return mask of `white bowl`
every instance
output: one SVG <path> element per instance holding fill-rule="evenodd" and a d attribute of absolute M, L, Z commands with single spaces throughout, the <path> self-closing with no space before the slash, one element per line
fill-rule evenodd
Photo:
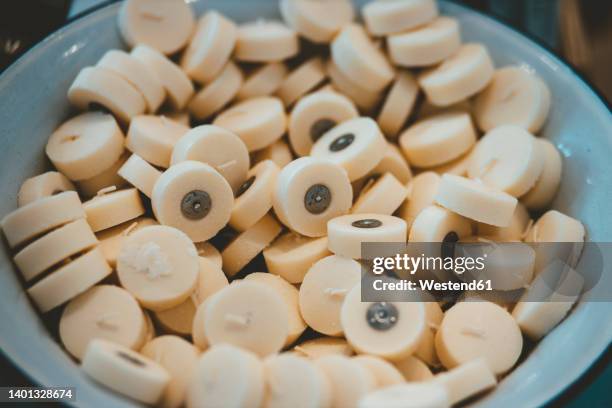
<path fill-rule="evenodd" d="M 536 71 L 548 84 L 552 92 L 552 112 L 542 136 L 553 140 L 565 155 L 563 180 L 554 208 L 584 221 L 591 241 L 611 242 L 612 228 L 608 207 L 612 199 L 612 173 L 609 166 L 612 153 L 612 122 L 610 112 L 597 94 L 569 67 L 548 51 L 511 29 L 483 15 L 454 4 L 442 3 L 442 12 L 460 19 L 464 40 L 482 42 L 488 47 L 497 66 L 523 64 Z M 27 53 L 0 76 L 0 181 L 4 193 L 0 201 L 0 216 L 15 210 L 17 190 L 25 178 L 41 172 L 49 165 L 43 154 L 46 140 L 55 127 L 72 113 L 65 96 L 69 85 L 82 67 L 95 64 L 107 49 L 124 47 L 115 24 L 119 4 L 111 4 L 79 18 L 50 36 Z M 476 402 L 475 406 L 539 406 L 550 400 L 577 379 L 609 345 L 612 338 L 612 303 L 590 302 L 586 297 L 568 318 L 542 341 L 521 365 L 502 381 L 496 390 Z M 134 403 L 104 389 L 86 378 L 44 326 L 26 296 L 4 245 L 0 261 L 0 345 L 5 354 L 35 382 L 47 386 L 75 386 L 78 406 L 101 406 L 130 407 Z M 208 8 L 215 8 L 237 21 L 245 21 L 263 17 L 278 17 L 277 0 L 196 0 L 193 5 L 198 15 Z M 597 287 L 603 290 L 612 287 L 610 274 L 605 275 Z M 607 253 L 604 265 L 612 265 L 612 254 Z"/>

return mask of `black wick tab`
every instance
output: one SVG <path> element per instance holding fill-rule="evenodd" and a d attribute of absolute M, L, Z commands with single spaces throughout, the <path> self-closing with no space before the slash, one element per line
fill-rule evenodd
<path fill-rule="evenodd" d="M 447 258 L 454 258 L 456 243 L 460 240 L 456 232 L 452 231 L 445 236 L 441 245 L 441 256 L 443 260 Z"/>
<path fill-rule="evenodd" d="M 304 199 L 304 205 L 307 211 L 313 214 L 319 214 L 325 211 L 329 206 L 331 202 L 332 197 L 331 192 L 328 187 L 322 184 L 315 184 L 308 189 L 305 194 Z"/>
<path fill-rule="evenodd" d="M 241 184 L 236 193 L 236 198 L 240 197 L 243 194 L 252 186 L 256 178 L 256 176 L 251 176 L 251 177 Z"/>
<path fill-rule="evenodd" d="M 310 129 L 310 136 L 313 143 L 320 139 L 325 133 L 336 125 L 336 121 L 326 118 L 322 118 L 313 123 Z"/>
<path fill-rule="evenodd" d="M 377 228 L 381 226 L 382 226 L 382 222 L 380 220 L 374 219 L 363 219 L 352 222 L 351 226 L 358 228 Z"/>
<path fill-rule="evenodd" d="M 334 152 L 338 152 L 345 149 L 352 144 L 355 139 L 355 135 L 351 133 L 347 133 L 337 138 L 330 144 L 329 149 L 330 151 Z"/>
<path fill-rule="evenodd" d="M 396 307 L 393 303 L 383 302 L 378 302 L 370 305 L 367 310 L 366 314 L 366 318 L 369 325 L 372 328 L 379 331 L 385 331 L 390 329 L 396 325 L 398 318 L 398 311 Z"/>
<path fill-rule="evenodd" d="M 184 196 L 181 202 L 181 213 L 187 218 L 193 220 L 198 220 L 207 216 L 211 209 L 212 205 L 212 201 L 210 196 L 207 192 L 200 190 L 193 190 Z"/>

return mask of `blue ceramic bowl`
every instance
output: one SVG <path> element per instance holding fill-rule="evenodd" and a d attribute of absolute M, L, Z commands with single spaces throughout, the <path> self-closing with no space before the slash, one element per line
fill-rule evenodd
<path fill-rule="evenodd" d="M 520 34 L 485 16 L 454 4 L 442 3 L 442 12 L 460 19 L 464 41 L 480 41 L 487 46 L 497 66 L 522 64 L 537 72 L 548 84 L 552 92 L 552 111 L 542 136 L 552 140 L 564 154 L 563 181 L 553 207 L 583 221 L 591 241 L 612 241 L 612 222 L 609 218 L 609 204 L 612 200 L 612 173 L 610 165 L 612 154 L 612 121 L 609 109 L 591 88 L 565 64 L 552 54 Z M 4 191 L 0 201 L 0 216 L 15 209 L 17 192 L 22 180 L 45 170 L 49 166 L 43 152 L 48 136 L 71 112 L 66 96 L 67 89 L 81 68 L 96 63 L 107 49 L 124 47 L 115 24 L 119 4 L 111 4 L 76 20 L 50 36 L 22 57 L 0 77 L 0 183 Z M 560 393 L 580 376 L 608 346 L 612 338 L 612 303 L 590 302 L 587 296 L 566 320 L 542 341 L 522 364 L 501 382 L 496 390 L 476 402 L 475 406 L 539 406 Z M 127 407 L 135 404 L 91 382 L 48 333 L 26 296 L 16 274 L 8 252 L 4 245 L 0 257 L 0 347 L 34 382 L 47 386 L 76 386 L 78 406 L 102 406 Z M 278 17 L 277 0 L 195 0 L 192 5 L 199 14 L 209 8 L 215 8 L 239 22 L 265 17 Z M 603 289 L 612 287 L 609 273 L 600 284 Z"/>

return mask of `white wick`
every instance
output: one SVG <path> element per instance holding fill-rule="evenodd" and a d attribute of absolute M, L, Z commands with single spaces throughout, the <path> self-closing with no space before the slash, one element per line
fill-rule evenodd
<path fill-rule="evenodd" d="M 480 338 L 485 338 L 485 331 L 474 327 L 466 326 L 461 331 L 462 334 L 468 335 Z"/>
<path fill-rule="evenodd" d="M 326 288 L 325 290 L 324 288 L 324 293 L 330 296 L 335 297 L 344 297 L 348 291 L 347 289 L 339 288 Z"/>
<path fill-rule="evenodd" d="M 112 185 L 101 189 L 96 193 L 96 197 L 99 197 L 111 192 L 113 192 L 117 190 L 117 187 L 114 185 Z"/>

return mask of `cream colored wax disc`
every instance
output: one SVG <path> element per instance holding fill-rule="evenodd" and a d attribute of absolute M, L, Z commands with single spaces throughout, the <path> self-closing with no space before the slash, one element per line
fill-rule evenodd
<path fill-rule="evenodd" d="M 510 226 L 517 203 L 517 199 L 506 193 L 494 189 L 478 181 L 450 174 L 443 174 L 435 200 L 439 204 L 450 210 L 463 216 L 477 221 L 499 227 L 505 227 Z"/>
<path fill-rule="evenodd" d="M 193 94 L 194 90 L 193 85 L 185 73 L 172 61 L 156 50 L 146 45 L 141 44 L 132 49 L 131 56 L 139 60 L 150 69 L 153 74 L 157 77 L 166 91 L 172 106 L 178 110 L 182 109 Z"/>
<path fill-rule="evenodd" d="M 285 304 L 282 295 L 265 284 L 252 281 L 242 281 L 230 285 L 218 292 L 207 302 L 204 317 L 205 336 L 209 344 L 213 346 L 220 343 L 227 343 L 250 350 L 260 356 L 265 356 L 279 351 L 285 343 L 289 330 L 288 309 Z"/>
<path fill-rule="evenodd" d="M 243 100 L 256 97 L 264 96 L 268 96 L 276 92 L 287 75 L 288 71 L 286 65 L 280 62 L 272 62 L 255 69 L 251 74 L 247 76 L 236 96 L 238 100 Z"/>
<path fill-rule="evenodd" d="M 433 172 L 429 171 L 418 174 L 412 179 L 407 186 L 408 190 L 408 194 L 407 199 L 400 208 L 399 212 L 399 216 L 406 221 L 409 229 L 414 221 L 414 220 L 423 209 L 433 204 L 438 188 L 441 179 L 439 175 Z"/>
<path fill-rule="evenodd" d="M 386 58 L 385 54 L 378 48 L 374 44 L 365 31 L 362 26 L 352 23 L 344 26 L 336 36 L 331 44 L 331 55 L 334 62 L 342 72 L 345 75 L 353 81 L 362 85 L 365 89 L 376 92 L 381 91 L 392 81 L 394 74 L 392 67 Z"/>
<path fill-rule="evenodd" d="M 183 161 L 192 160 L 208 164 L 216 169 L 227 181 L 235 193 L 247 178 L 250 162 L 248 151 L 242 140 L 233 133 L 220 127 L 212 125 L 201 125 L 190 130 L 177 142 L 172 153 L 171 162 L 174 165 Z"/>
<path fill-rule="evenodd" d="M 388 37 L 387 43 L 391 60 L 398 65 L 408 67 L 421 67 L 433 65 L 441 62 L 455 53 L 459 48 L 461 44 L 459 25 L 457 20 L 445 16 L 437 18 L 429 23 L 409 31 L 395 34 Z"/>
<path fill-rule="evenodd" d="M 314 362 L 325 374 L 330 382 L 332 399 L 331 406 L 334 407 L 357 408 L 359 399 L 376 388 L 376 380 L 370 371 L 354 360 L 345 356 L 339 355 L 331 355 L 321 357 Z"/>
<path fill-rule="evenodd" d="M 471 149 L 476 142 L 476 134 L 469 113 L 452 112 L 454 113 L 445 113 L 429 117 L 416 123 L 403 132 L 399 137 L 399 143 L 410 164 L 417 167 L 431 167 L 448 162 L 459 157 Z"/>
<path fill-rule="evenodd" d="M 256 355 L 246 350 L 227 344 L 219 344 L 204 352 L 197 363 L 195 372 L 189 386 L 187 397 L 187 408 L 217 408 L 221 407 L 228 408 L 259 407 L 263 401 L 265 389 L 265 381 L 263 365 Z"/>
<path fill-rule="evenodd" d="M 388 172 L 392 174 L 395 178 L 403 184 L 408 183 L 412 178 L 412 172 L 407 162 L 399 148 L 394 143 L 387 143 L 387 148 L 384 157 L 375 168 L 371 171 L 370 175 L 379 175 Z"/>
<path fill-rule="evenodd" d="M 154 404 L 158 402 L 170 380 L 170 375 L 162 366 L 132 350 L 126 347 L 104 339 L 94 339 L 89 343 L 82 362 L 81 367 L 85 373 L 96 381 L 116 392 L 146 404 Z"/>
<path fill-rule="evenodd" d="M 128 235 L 117 258 L 117 272 L 121 285 L 134 295 L 139 302 L 146 308 L 157 311 L 168 309 L 178 305 L 190 296 L 195 290 L 198 279 L 199 264 L 197 252 L 194 245 L 187 235 L 174 228 L 160 225 L 144 227 Z"/>
<path fill-rule="evenodd" d="M 498 126 L 509 124 L 520 126 L 532 133 L 537 133 L 545 122 L 550 108 L 551 96 L 548 87 L 541 78 L 523 68 L 515 66 L 508 66 L 496 71 L 489 85 L 478 96 L 474 102 L 474 114 L 478 125 L 481 130 L 486 132 Z"/>
<path fill-rule="evenodd" d="M 223 267 L 226 274 L 231 277 L 238 273 L 243 268 L 270 244 L 280 233 L 282 229 L 281 225 L 270 215 L 265 215 L 250 228 L 236 236 L 221 252 L 223 260 Z"/>
<path fill-rule="evenodd" d="M 387 143 L 376 122 L 369 117 L 360 117 L 343 122 L 322 135 L 313 146 L 310 154 L 314 157 L 327 160 L 337 164 L 345 169 L 350 180 L 353 181 L 365 175 L 379 164 L 385 154 Z"/>
<path fill-rule="evenodd" d="M 119 11 L 118 24 L 121 34 L 131 48 L 139 44 L 145 44 L 158 50 L 167 55 L 173 54 L 183 48 L 191 37 L 195 23 L 194 15 L 189 5 L 181 0 L 126 0 Z"/>
<path fill-rule="evenodd" d="M 54 195 L 66 191 L 74 191 L 75 189 L 74 185 L 61 173 L 54 171 L 50 171 L 45 173 L 26 179 L 22 184 L 18 193 L 18 206 L 20 207 L 35 201 L 39 199 Z"/>
<path fill-rule="evenodd" d="M 346 24 L 353 20 L 354 16 L 354 10 L 351 1 L 347 0 L 336 0 L 332 2 L 323 2 L 308 0 L 280 0 L 280 11 L 285 21 L 302 36 L 315 43 L 327 43 L 331 42 L 336 33 Z"/>
<path fill-rule="evenodd" d="M 465 99 L 477 93 L 487 86 L 494 73 L 494 67 L 487 50 L 483 45 L 475 43 L 469 43 L 461 46 L 457 51 L 438 66 L 419 74 L 418 81 L 429 101 L 434 105 L 441 106 L 448 106 Z"/>
<path fill-rule="evenodd" d="M 266 391 L 263 404 L 264 408 L 283 408 L 287 407 L 308 408 L 330 407 L 332 390 L 329 381 L 322 370 L 308 359 L 288 353 L 269 356 L 263 361 L 266 384 Z"/>
<path fill-rule="evenodd" d="M 146 109 L 146 103 L 142 93 L 129 82 L 121 76 L 110 70 L 100 67 L 84 67 L 79 73 L 69 88 L 67 96 L 69 100 L 73 105 L 82 110 L 89 108 L 93 104 L 101 105 L 110 111 L 123 123 L 128 123 L 135 116 L 143 113 Z"/>
<path fill-rule="evenodd" d="M 179 139 L 189 131 L 190 128 L 163 116 L 142 115 L 135 118 L 131 121 L 126 140 L 126 147 L 132 152 L 138 155 L 153 165 L 165 168 L 169 167 L 173 148 Z"/>
<path fill-rule="evenodd" d="M 328 235 L 328 248 L 337 255 L 343 256 L 355 259 L 361 259 L 361 246 L 362 242 L 405 242 L 407 234 L 407 227 L 406 222 L 402 219 L 397 217 L 386 215 L 367 213 L 361 213 L 336 217 L 330 220 L 327 225 Z"/>
<path fill-rule="evenodd" d="M 246 100 L 235 105 L 219 114 L 213 122 L 213 124 L 226 129 L 234 133 L 240 137 L 247 147 L 250 152 L 264 148 L 277 140 L 284 134 L 287 124 L 286 116 L 282 102 L 278 98 L 270 97 L 259 97 Z"/>
<path fill-rule="evenodd" d="M 408 375 L 409 369 L 414 369 L 415 371 L 411 378 L 416 378 L 422 375 L 428 375 L 422 371 L 420 365 L 424 362 L 431 366 L 439 366 L 439 361 L 435 349 L 435 335 L 443 319 L 444 314 L 440 306 L 437 302 L 424 302 L 425 310 L 426 328 L 418 347 L 414 354 L 417 358 L 418 362 L 405 362 L 406 359 L 402 359 L 405 365 L 403 372 Z M 403 363 L 399 365 L 403 367 Z"/>
<path fill-rule="evenodd" d="M 449 396 L 444 386 L 431 382 L 421 382 L 417 383 L 402 384 L 389 387 L 369 393 L 359 401 L 359 408 L 379 408 L 383 407 L 388 408 L 449 408 L 451 405 Z"/>
<path fill-rule="evenodd" d="M 331 58 L 327 63 L 327 72 L 332 84 L 334 88 L 350 98 L 359 108 L 366 112 L 371 112 L 381 99 L 382 97 L 382 93 L 378 91 L 372 91 L 364 88 L 360 82 L 354 81 L 345 75 L 337 66 Z"/>
<path fill-rule="evenodd" d="M 86 220 L 82 218 L 71 222 L 45 235 L 31 243 L 16 254 L 14 260 L 23 276 L 26 281 L 31 280 L 46 270 L 71 256 L 97 245 L 98 241 L 93 233 Z"/>
<path fill-rule="evenodd" d="M 301 316 L 299 306 L 299 293 L 295 286 L 294 286 L 281 277 L 270 273 L 258 272 L 249 274 L 245 277 L 245 281 L 252 281 L 261 283 L 276 291 L 282 298 L 287 307 L 288 321 L 289 330 L 287 338 L 285 342 L 285 347 L 291 344 L 306 330 L 306 324 Z"/>
<path fill-rule="evenodd" d="M 368 3 L 363 7 L 362 12 L 368 31 L 373 35 L 377 36 L 395 33 L 405 31 L 422 25 L 434 19 L 438 14 L 437 3 L 433 0 L 409 0 L 407 1 L 377 1 Z"/>
<path fill-rule="evenodd" d="M 371 185 L 364 187 L 351 210 L 352 214 L 363 213 L 372 213 L 390 215 L 394 213 L 400 206 L 407 197 L 407 188 L 401 183 L 390 173 L 386 173 L 376 180 L 372 180 Z"/>
<path fill-rule="evenodd" d="M 273 202 L 274 210 L 282 223 L 298 233 L 311 237 L 316 237 L 326 235 L 327 221 L 348 211 L 351 205 L 352 197 L 352 189 L 345 171 L 339 166 L 328 161 L 312 157 L 302 157 L 292 162 L 283 168 L 277 178 L 276 187 L 273 194 Z"/>
<path fill-rule="evenodd" d="M 222 268 L 222 258 L 221 254 L 218 249 L 208 242 L 199 242 L 195 243 L 197 251 L 199 256 L 205 258 L 211 262 L 219 268 Z"/>
<path fill-rule="evenodd" d="M 277 95 L 281 98 L 286 106 L 290 106 L 301 97 L 313 89 L 326 79 L 326 74 L 323 62 L 320 57 L 315 57 L 305 62 L 290 73 L 287 76 L 281 84 L 277 91 Z"/>
<path fill-rule="evenodd" d="M 154 184 L 162 173 L 135 153 L 133 154 L 129 158 L 118 171 L 119 176 L 120 176 L 148 197 L 151 197 Z"/>
<path fill-rule="evenodd" d="M 238 27 L 238 33 L 236 47 L 234 53 L 235 58 L 240 61 L 247 62 L 276 62 L 281 61 L 296 55 L 299 50 L 299 44 L 297 34 L 292 30 L 279 21 L 267 20 L 257 20 L 257 21 L 244 24 Z"/>
<path fill-rule="evenodd" d="M 136 189 L 126 189 L 98 195 L 83 204 L 83 207 L 86 213 L 87 220 L 93 231 L 96 232 L 118 225 L 142 215 L 145 211 L 142 201 Z"/>
<path fill-rule="evenodd" d="M 532 221 L 528 212 L 525 206 L 518 201 L 510 222 L 507 227 L 496 227 L 492 225 L 478 222 L 476 231 L 477 235 L 486 237 L 489 239 L 496 241 L 521 241 L 526 237 L 527 229 L 531 225 Z"/>
<path fill-rule="evenodd" d="M 525 242 L 536 244 L 534 247 L 536 251 L 535 274 L 538 274 L 557 258 L 565 260 L 569 266 L 574 267 L 578 261 L 583 248 L 586 233 L 584 225 L 580 221 L 555 210 L 549 210 L 541 216 L 528 232 L 525 238 Z M 543 248 L 538 248 L 537 243 L 543 243 Z M 554 243 L 558 243 L 558 247 L 553 247 Z"/>
<path fill-rule="evenodd" d="M 513 309 L 512 315 L 525 335 L 533 340 L 538 340 L 547 334 L 564 319 L 580 295 L 584 284 L 583 276 L 561 261 L 555 261 L 542 271 L 538 275 Z"/>
<path fill-rule="evenodd" d="M 214 236 L 229 220 L 233 203 L 233 194 L 230 186 L 222 175 L 208 164 L 188 160 L 172 166 L 161 175 L 154 186 L 151 203 L 157 220 L 162 224 L 177 228 L 184 232 L 195 242 L 205 241 Z"/>
<path fill-rule="evenodd" d="M 59 324 L 59 333 L 62 343 L 72 356 L 82 359 L 91 340 L 98 338 L 105 339 L 124 346 L 134 350 L 139 350 L 144 343 L 147 330 L 144 314 L 138 303 L 130 293 L 120 287 L 108 285 L 97 285 L 70 301 L 63 311 Z"/>
<path fill-rule="evenodd" d="M 243 82 L 242 71 L 231 61 L 227 63 L 218 76 L 196 93 L 194 97 L 189 101 L 188 108 L 191 113 L 196 119 L 201 120 L 208 118 L 219 111 L 233 100 L 240 88 Z"/>
<path fill-rule="evenodd" d="M 409 357 L 392 362 L 395 366 L 402 374 L 406 382 L 419 382 L 426 381 L 434 377 L 431 371 L 427 365 L 423 362 L 417 358 L 413 356 L 407 356 Z"/>
<path fill-rule="evenodd" d="M 9 246 L 13 248 L 42 234 L 55 228 L 68 223 L 77 219 L 85 217 L 85 213 L 77 193 L 73 191 L 68 191 L 43 198 L 28 204 L 17 209 L 2 218 L 1 225 Z"/>
<path fill-rule="evenodd" d="M 117 188 L 125 187 L 128 183 L 123 178 L 118 175 L 118 171 L 128 159 L 131 155 L 129 151 L 126 150 L 114 164 L 97 175 L 85 180 L 81 180 L 76 183 L 80 194 L 86 198 L 90 198 L 94 196 L 102 190 L 114 186 Z"/>
<path fill-rule="evenodd" d="M 272 196 L 279 170 L 278 166 L 270 160 L 266 160 L 256 165 L 247 173 L 245 181 L 236 189 L 236 196 L 229 223 L 231 227 L 238 231 L 245 231 L 251 227 L 267 214 L 272 207 Z"/>
<path fill-rule="evenodd" d="M 344 95 L 334 92 L 315 92 L 298 100 L 289 117 L 288 130 L 289 140 L 293 149 L 297 155 L 304 156 L 309 154 L 313 144 L 330 129 L 347 120 L 357 118 L 359 114 L 352 101 Z"/>
<path fill-rule="evenodd" d="M 97 237 L 100 242 L 100 247 L 107 261 L 112 267 L 116 266 L 117 255 L 120 251 L 126 237 L 132 232 L 149 225 L 158 225 L 157 221 L 151 218 L 141 217 L 104 230 L 96 234 Z"/>
<path fill-rule="evenodd" d="M 469 177 L 481 179 L 483 183 L 514 196 L 519 197 L 527 192 L 535 185 L 543 170 L 545 161 L 544 149 L 540 149 L 536 138 L 525 130 L 515 125 L 503 125 L 490 131 L 478 142 L 473 151 L 468 170 Z"/>
<path fill-rule="evenodd" d="M 478 358 L 460 365 L 449 371 L 438 374 L 433 381 L 445 387 L 449 395 L 451 404 L 455 404 L 463 400 L 493 387 L 497 384 L 497 380 L 484 358 Z"/>
<path fill-rule="evenodd" d="M 457 235 L 457 237 L 462 238 L 471 235 L 472 227 L 468 219 L 446 209 L 435 205 L 430 205 L 422 210 L 415 219 L 412 225 L 409 236 L 409 241 L 425 243 L 430 242 L 443 242 L 447 235 L 452 233 Z"/>
<path fill-rule="evenodd" d="M 492 371 L 497 375 L 503 374 L 513 367 L 521 354 L 523 343 L 522 335 L 517 324 L 510 314 L 503 308 L 491 302 L 464 302 L 456 304 L 446 311 L 444 318 L 436 336 L 436 350 L 442 364 L 449 369 L 479 357 L 483 357 Z"/>
<path fill-rule="evenodd" d="M 337 354 L 347 356 L 353 356 L 354 351 L 345 339 L 341 338 L 325 336 L 306 341 L 295 346 L 292 350 L 300 355 L 302 355 L 311 359 L 316 359 L 324 356 Z"/>
<path fill-rule="evenodd" d="M 381 388 L 405 382 L 403 375 L 394 365 L 381 358 L 371 355 L 360 355 L 353 358 L 353 360 L 357 362 L 365 368 L 372 374 L 376 381 L 376 388 Z"/>
<path fill-rule="evenodd" d="M 288 232 L 277 239 L 267 248 L 263 252 L 265 262 L 269 272 L 280 276 L 291 283 L 301 283 L 308 269 L 317 261 L 331 254 L 327 248 L 327 237 L 313 238 L 305 237 L 293 232 Z"/>
<path fill-rule="evenodd" d="M 181 59 L 181 66 L 188 76 L 194 80 L 203 83 L 208 83 L 218 76 L 224 66 L 228 61 L 235 46 L 237 35 L 237 29 L 234 23 L 218 12 L 214 10 L 210 10 L 203 15 L 198 21 L 195 31 L 190 42 Z"/>
<path fill-rule="evenodd" d="M 42 313 L 46 312 L 66 302 L 80 294 L 103 279 L 110 274 L 112 270 L 104 258 L 103 254 L 99 248 L 94 248 L 82 255 L 59 268 L 29 288 L 27 292 L 31 297 Z"/>
<path fill-rule="evenodd" d="M 53 164 L 59 171 L 71 180 L 83 180 L 97 175 L 113 165 L 120 157 L 124 149 L 124 141 L 123 134 L 112 115 L 96 112 L 89 112 L 77 116 L 66 121 L 50 136 L 46 146 L 46 153 Z"/>
<path fill-rule="evenodd" d="M 353 287 L 359 283 L 361 276 L 361 265 L 354 260 L 335 255 L 331 255 L 318 261 L 308 270 L 300 287 L 299 294 L 299 303 L 302 316 L 308 325 L 315 330 L 321 333 L 333 336 L 340 336 L 343 331 L 340 321 L 340 311 L 346 295 Z"/>
<path fill-rule="evenodd" d="M 183 405 L 185 401 L 187 390 L 196 368 L 200 351 L 186 340 L 176 336 L 166 335 L 155 338 L 144 345 L 141 351 L 142 355 L 150 359 L 165 368 L 170 376 L 170 380 L 165 390 L 159 405 L 165 408 L 177 408 Z"/>
<path fill-rule="evenodd" d="M 393 140 L 397 137 L 400 130 L 412 112 L 419 90 L 418 85 L 412 74 L 407 71 L 402 71 L 397 74 L 395 81 L 388 94 L 377 118 L 378 124 L 387 137 Z"/>
<path fill-rule="evenodd" d="M 527 193 L 520 198 L 521 202 L 530 209 L 535 210 L 539 210 L 547 207 L 553 199 L 558 189 L 561 180 L 562 170 L 562 157 L 555 145 L 545 139 L 536 139 L 539 149 L 543 151 L 544 163 L 542 172 L 535 184 Z"/>
<path fill-rule="evenodd" d="M 349 343 L 358 353 L 371 354 L 387 359 L 398 360 L 410 355 L 417 349 L 426 329 L 425 307 L 423 302 L 361 302 L 361 285 L 355 285 L 346 296 L 343 302 L 340 316 L 342 328 Z"/>
<path fill-rule="evenodd" d="M 263 161 L 270 160 L 276 164 L 279 168 L 279 169 L 284 167 L 291 162 L 294 158 L 293 154 L 288 144 L 285 140 L 281 139 L 256 152 L 253 156 L 253 163 L 258 164 Z"/>
<path fill-rule="evenodd" d="M 148 112 L 154 112 L 159 108 L 165 98 L 166 94 L 164 89 L 158 78 L 140 61 L 134 58 L 124 51 L 120 50 L 108 50 L 96 65 L 98 66 L 113 71 L 122 77 L 135 87 L 144 97 Z"/>
<path fill-rule="evenodd" d="M 156 321 L 166 330 L 172 333 L 183 335 L 191 335 L 193 328 L 195 315 L 198 307 L 212 295 L 225 287 L 229 284 L 227 279 L 220 267 L 207 259 L 199 256 L 199 273 L 198 284 L 193 294 L 183 302 L 177 306 L 163 311 L 155 312 Z"/>

